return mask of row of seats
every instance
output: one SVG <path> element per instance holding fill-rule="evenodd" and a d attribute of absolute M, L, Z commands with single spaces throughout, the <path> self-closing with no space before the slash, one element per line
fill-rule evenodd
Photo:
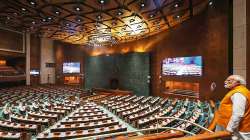
<path fill-rule="evenodd" d="M 137 128 L 150 128 L 163 127 L 167 126 L 168 127 L 181 128 L 185 130 L 189 130 L 195 133 L 199 133 L 200 129 L 192 124 L 173 119 L 156 119 L 159 117 L 172 117 L 189 120 L 192 122 L 198 123 L 202 126 L 207 127 L 212 119 L 213 114 L 207 114 L 210 106 L 208 102 L 202 102 L 198 100 L 190 99 L 180 100 L 182 99 L 165 99 L 158 97 L 150 97 L 152 96 L 147 97 L 141 96 L 136 97 L 133 95 L 128 96 L 117 96 L 101 101 L 102 105 L 115 114 L 133 126 Z"/>
<path fill-rule="evenodd" d="M 28 134 L 34 138 L 39 139 L 63 139 L 94 136 L 98 135 L 119 132 L 124 132 L 128 131 L 127 124 L 120 121 L 121 119 L 133 127 L 137 129 L 162 127 L 167 126 L 186 130 L 198 134 L 201 130 L 192 124 L 172 119 L 156 119 L 159 117 L 174 117 L 188 120 L 199 124 L 205 127 L 210 123 L 211 118 L 211 114 L 207 113 L 210 107 L 209 103 L 197 100 L 185 99 L 172 99 L 149 96 L 124 95 L 106 94 L 88 94 L 83 90 L 78 88 L 53 86 L 40 86 L 38 87 L 20 87 L 4 89 L 0 89 L 0 100 L 4 103 L 1 105 L 0 128 L 0 139 L 8 137 L 12 139 L 11 135 L 17 139 L 23 139 L 24 134 Z M 107 112 L 103 107 L 110 111 L 110 113 Z M 29 139 L 30 137 L 25 136 L 25 139 Z M 120 118 L 112 117 L 115 115 Z"/>

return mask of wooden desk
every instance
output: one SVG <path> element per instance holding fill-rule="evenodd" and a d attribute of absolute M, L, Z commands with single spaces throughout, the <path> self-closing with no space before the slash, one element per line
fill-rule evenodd
<path fill-rule="evenodd" d="M 102 121 L 96 122 L 83 123 L 77 124 L 71 124 L 59 125 L 55 127 L 57 128 L 51 128 L 51 132 L 63 132 L 67 131 L 82 130 L 91 129 L 103 127 L 107 127 L 115 125 L 118 125 L 119 123 L 118 121 L 108 120 L 105 121 L 107 122 Z"/>
<path fill-rule="evenodd" d="M 97 135 L 112 133 L 119 132 L 127 131 L 127 128 L 125 126 L 121 125 L 114 125 L 116 126 L 109 127 L 99 128 L 88 130 L 83 130 L 71 131 L 63 132 L 45 133 L 41 134 L 37 136 L 37 139 L 40 140 L 44 140 L 61 139 L 70 139 L 84 137 L 92 136 Z"/>
<path fill-rule="evenodd" d="M 66 119 L 65 121 L 61 121 L 61 124 L 70 124 L 79 123 L 94 122 L 98 121 L 109 120 L 114 119 L 112 117 L 104 116 L 99 116 L 97 117 L 86 118 L 84 117 L 85 118 L 80 118 Z"/>

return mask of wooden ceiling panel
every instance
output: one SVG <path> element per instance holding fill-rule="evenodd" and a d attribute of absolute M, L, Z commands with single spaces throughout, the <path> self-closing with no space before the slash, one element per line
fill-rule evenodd
<path fill-rule="evenodd" d="M 191 18 L 204 10 L 208 4 L 208 0 L 192 0 L 190 4 L 190 0 L 2 0 L 0 3 L 0 25 L 20 31 L 26 31 L 37 34 L 41 36 L 76 44 L 97 46 L 130 41 L 146 37 L 161 32 L 179 24 Z"/>

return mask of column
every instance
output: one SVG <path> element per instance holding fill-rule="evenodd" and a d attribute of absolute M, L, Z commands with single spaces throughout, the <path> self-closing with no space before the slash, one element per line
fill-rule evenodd
<path fill-rule="evenodd" d="M 233 74 L 237 74 L 242 76 L 246 78 L 247 76 L 247 55 L 246 51 L 247 53 L 246 47 L 247 49 L 247 35 L 246 31 L 247 27 L 246 20 L 246 8 L 247 8 L 246 4 L 247 0 L 233 0 Z"/>
<path fill-rule="evenodd" d="M 26 50 L 26 85 L 30 85 L 30 33 L 24 33 L 24 43 Z"/>

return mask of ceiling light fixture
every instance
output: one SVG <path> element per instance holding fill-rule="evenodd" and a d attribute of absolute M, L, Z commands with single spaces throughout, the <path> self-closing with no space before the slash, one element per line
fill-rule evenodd
<path fill-rule="evenodd" d="M 78 7 L 75 8 L 76 11 L 80 11 L 81 9 Z"/>
<path fill-rule="evenodd" d="M 106 2 L 103 0 L 99 0 L 100 3 L 103 4 Z"/>
<path fill-rule="evenodd" d="M 123 14 L 122 10 L 118 10 L 117 15 L 120 16 Z"/>
<path fill-rule="evenodd" d="M 209 4 L 210 6 L 213 5 L 213 1 L 209 1 Z"/>
<path fill-rule="evenodd" d="M 25 8 L 21 8 L 22 11 L 26 11 L 26 9 Z"/>
<path fill-rule="evenodd" d="M 145 3 L 141 3 L 140 5 L 142 9 L 143 8 L 145 7 Z"/>
<path fill-rule="evenodd" d="M 60 15 L 60 12 L 59 11 L 55 11 L 56 14 L 59 15 Z"/>
<path fill-rule="evenodd" d="M 156 15 L 152 14 L 149 14 L 151 15 L 148 17 L 152 18 Z"/>
<path fill-rule="evenodd" d="M 77 18 L 76 20 L 77 22 L 81 22 L 83 20 L 81 18 Z"/>
<path fill-rule="evenodd" d="M 99 20 L 103 19 L 102 18 L 102 16 L 101 15 L 97 15 L 96 19 L 97 18 Z"/>
<path fill-rule="evenodd" d="M 33 5 L 37 4 L 33 1 L 30 1 L 31 6 L 32 5 Z"/>

